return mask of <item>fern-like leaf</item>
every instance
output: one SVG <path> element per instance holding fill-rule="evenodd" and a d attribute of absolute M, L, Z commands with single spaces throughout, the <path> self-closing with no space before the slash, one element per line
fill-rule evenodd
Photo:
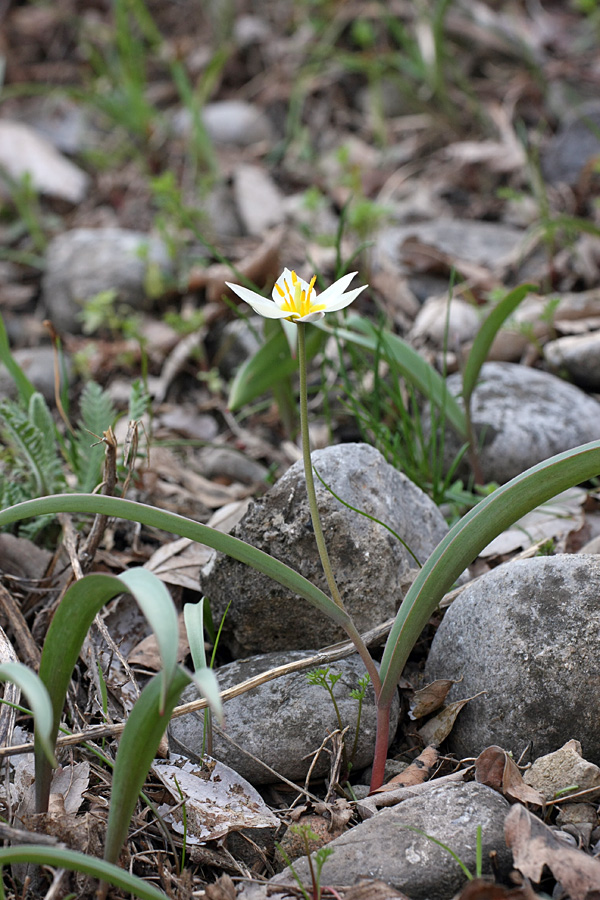
<path fill-rule="evenodd" d="M 135 379 L 131 386 L 129 402 L 128 421 L 140 421 L 149 408 L 150 398 L 146 390 L 144 383 L 141 379 Z"/>
<path fill-rule="evenodd" d="M 115 423 L 116 411 L 108 394 L 97 383 L 89 381 L 84 387 L 80 401 L 81 423 L 74 437 L 71 464 L 78 481 L 78 489 L 84 492 L 91 492 L 102 479 L 102 467 L 104 456 L 104 448 L 102 444 L 94 445 L 96 435 L 98 439 Z"/>
<path fill-rule="evenodd" d="M 65 486 L 57 447 L 53 420 L 42 395 L 36 392 L 30 398 L 27 412 L 13 401 L 5 400 L 0 403 L 0 422 L 3 436 L 8 444 L 12 447 L 17 467 L 31 483 L 30 497 L 41 496 L 59 491 Z"/>

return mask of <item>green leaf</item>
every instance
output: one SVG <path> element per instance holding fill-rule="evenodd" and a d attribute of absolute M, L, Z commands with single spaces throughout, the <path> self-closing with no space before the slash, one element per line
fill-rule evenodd
<path fill-rule="evenodd" d="M 282 327 L 268 339 L 250 359 L 239 368 L 231 384 L 227 407 L 233 411 L 241 408 L 268 391 L 296 372 L 298 368 L 297 359 L 292 356 L 287 339 Z M 311 329 L 307 338 L 307 358 L 312 358 L 318 351 L 324 340 L 322 334 L 318 331 Z"/>
<path fill-rule="evenodd" d="M 113 780 L 104 854 L 104 858 L 109 862 L 116 862 L 126 839 L 130 822 L 138 799 L 158 747 L 168 725 L 170 716 L 184 687 L 190 682 L 190 675 L 179 667 L 165 690 L 163 671 L 154 677 L 145 687 L 133 707 L 120 740 L 113 773 Z M 166 695 L 162 714 L 158 711 L 159 699 Z"/>
<path fill-rule="evenodd" d="M 112 864 L 69 849 L 30 844 L 21 846 L 0 848 L 0 866 L 19 863 L 30 863 L 38 865 L 45 865 L 80 872 L 108 883 L 143 900 L 167 900 L 167 895 L 149 883 Z"/>
<path fill-rule="evenodd" d="M 497 489 L 462 518 L 438 545 L 416 577 L 401 605 L 386 643 L 380 669 L 382 688 L 379 703 L 381 709 L 390 703 L 410 652 L 441 599 L 462 572 L 493 539 L 525 514 L 565 490 L 598 475 L 600 471 L 600 441 L 595 441 L 557 455 L 536 465 Z"/>
<path fill-rule="evenodd" d="M 48 630 L 41 655 L 39 674 L 48 691 L 52 705 L 53 717 L 50 741 L 54 745 L 59 727 L 68 686 L 84 640 L 96 615 L 109 600 L 127 591 L 133 595 L 156 634 L 163 663 L 172 676 L 174 671 L 173 656 L 177 652 L 178 635 L 176 614 L 168 591 L 162 592 L 162 583 L 151 573 L 136 575 L 136 570 L 131 570 L 118 577 L 101 574 L 88 575 L 71 586 L 58 606 Z M 45 811 L 48 802 L 51 772 L 36 733 L 36 802 L 38 811 Z M 147 589 L 153 579 L 161 585 L 161 591 Z M 175 647 L 166 647 L 170 640 Z"/>
<path fill-rule="evenodd" d="M 0 360 L 5 366 L 12 378 L 18 390 L 19 396 L 23 404 L 27 405 L 31 396 L 35 391 L 35 387 L 27 377 L 12 355 L 10 348 L 8 337 L 2 316 L 0 314 Z"/>
<path fill-rule="evenodd" d="M 51 700 L 45 685 L 35 672 L 23 664 L 16 662 L 10 662 L 0 665 L 0 681 L 9 681 L 17 685 L 26 695 L 34 717 L 36 741 L 44 755 L 48 766 L 52 768 L 57 765 L 54 754 L 54 743 L 56 735 L 52 733 L 53 716 Z"/>
<path fill-rule="evenodd" d="M 514 289 L 496 305 L 483 322 L 475 338 L 465 366 L 462 378 L 462 394 L 466 408 L 468 408 L 471 395 L 474 389 L 482 366 L 486 359 L 493 341 L 505 320 L 512 314 L 522 301 L 537 286 L 530 284 L 523 284 Z"/>
<path fill-rule="evenodd" d="M 161 699 L 161 713 L 163 709 L 167 687 L 176 671 L 179 636 L 178 618 L 172 598 L 164 582 L 147 569 L 137 567 L 128 570 L 118 576 L 119 580 L 125 584 L 128 590 L 134 597 L 156 636 L 163 669 L 166 676 L 163 682 L 165 694 Z"/>
<path fill-rule="evenodd" d="M 204 617 L 203 613 L 204 605 L 203 601 L 196 603 L 186 603 L 183 609 L 184 621 L 194 668 L 197 671 L 207 666 L 204 637 Z"/>
<path fill-rule="evenodd" d="M 33 516 L 60 512 L 101 514 L 138 522 L 149 527 L 155 527 L 209 546 L 253 567 L 302 597 L 342 627 L 350 622 L 349 616 L 322 591 L 294 570 L 260 550 L 230 535 L 225 534 L 188 518 L 127 499 L 100 495 L 76 494 L 62 495 L 58 494 L 27 501 L 0 511 L 0 527 Z"/>
<path fill-rule="evenodd" d="M 224 714 L 217 677 L 212 669 L 205 667 L 192 672 L 190 678 L 196 685 L 200 693 L 207 699 L 212 711 L 216 716 L 221 724 L 224 719 Z"/>
<path fill-rule="evenodd" d="M 344 341 L 348 341 L 368 349 L 372 352 L 380 351 L 401 373 L 407 380 L 444 413 L 448 421 L 462 439 L 466 439 L 467 429 L 465 414 L 456 399 L 448 390 L 444 378 L 406 342 L 387 330 L 379 331 L 367 320 L 355 315 L 348 320 L 348 324 L 355 329 L 331 327 L 320 321 L 315 323 L 317 327 Z"/>

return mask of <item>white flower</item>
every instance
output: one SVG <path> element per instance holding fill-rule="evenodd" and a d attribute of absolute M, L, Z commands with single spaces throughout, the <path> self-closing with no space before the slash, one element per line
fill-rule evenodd
<path fill-rule="evenodd" d="M 314 288 L 316 276 L 308 283 L 286 268 L 276 282 L 272 292 L 272 301 L 243 286 L 230 283 L 226 283 L 238 296 L 252 307 L 256 313 L 268 318 L 287 320 L 291 322 L 313 322 L 323 317 L 326 313 L 340 310 L 346 307 L 365 289 L 366 285 L 345 293 L 356 272 L 347 274 L 318 295 Z"/>

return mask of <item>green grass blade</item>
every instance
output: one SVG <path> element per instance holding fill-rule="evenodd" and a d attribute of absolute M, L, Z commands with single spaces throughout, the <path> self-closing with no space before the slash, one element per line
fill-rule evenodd
<path fill-rule="evenodd" d="M 600 441 L 595 441 L 557 455 L 533 467 L 499 488 L 482 501 L 461 519 L 438 545 L 420 571 L 405 597 L 399 610 L 385 646 L 380 672 L 383 685 L 380 700 L 382 708 L 390 702 L 409 654 L 444 593 L 450 589 L 460 574 L 495 537 L 528 512 L 563 491 L 600 474 Z"/>
<path fill-rule="evenodd" d="M 160 673 L 147 684 L 133 707 L 120 740 L 114 770 L 104 855 L 104 859 L 109 862 L 116 862 L 126 839 L 130 822 L 138 799 L 151 765 L 168 724 L 171 713 L 177 702 L 183 689 L 190 681 L 190 675 L 179 667 L 167 689 L 163 712 L 159 714 L 159 700 L 163 693 L 164 673 Z"/>
<path fill-rule="evenodd" d="M 101 495 L 77 494 L 59 494 L 26 501 L 0 511 L 0 527 L 33 516 L 63 512 L 76 513 L 101 514 L 136 522 L 170 532 L 216 549 L 256 569 L 305 599 L 321 612 L 343 627 L 350 622 L 348 615 L 342 610 L 323 592 L 294 570 L 260 550 L 236 538 L 185 517 L 126 499 Z"/>
<path fill-rule="evenodd" d="M 34 718 L 36 742 L 44 755 L 47 766 L 53 768 L 56 764 L 53 747 L 56 735 L 52 733 L 53 718 L 52 703 L 46 687 L 37 674 L 26 666 L 17 662 L 10 662 L 0 665 L 0 681 L 9 681 L 15 684 L 26 694 Z"/>
<path fill-rule="evenodd" d="M 374 352 L 379 348 L 379 352 L 385 356 L 407 380 L 445 414 L 447 420 L 462 439 L 466 439 L 467 429 L 465 414 L 455 398 L 449 393 L 444 378 L 406 342 L 397 336 L 387 331 L 380 332 L 368 321 L 358 316 L 353 316 L 348 322 L 357 331 L 346 328 L 333 328 L 320 322 L 315 323 L 317 327 L 344 341 L 348 341 Z"/>
<path fill-rule="evenodd" d="M 496 305 L 483 322 L 475 338 L 464 369 L 462 381 L 462 393 L 466 407 L 468 407 L 471 395 L 474 389 L 482 366 L 486 359 L 491 346 L 495 337 L 505 320 L 510 316 L 529 293 L 536 289 L 536 285 L 528 284 L 522 284 L 514 289 Z"/>
<path fill-rule="evenodd" d="M 0 849 L 0 866 L 19 863 L 30 863 L 38 865 L 45 865 L 80 872 L 108 883 L 143 900 L 167 900 L 167 895 L 152 885 L 122 869 L 103 860 L 97 859 L 76 851 L 42 845 L 31 844 Z"/>
<path fill-rule="evenodd" d="M 8 337 L 2 316 L 0 314 L 0 360 L 4 365 L 8 371 L 16 385 L 21 399 L 24 405 L 27 405 L 33 393 L 35 393 L 35 387 L 27 377 L 12 355 L 10 348 Z"/>
<path fill-rule="evenodd" d="M 165 584 L 158 577 L 148 570 L 141 567 L 136 567 L 121 573 L 117 578 L 126 585 L 128 590 L 134 597 L 156 636 L 163 670 L 166 676 L 163 682 L 164 692 L 160 705 L 162 711 L 166 697 L 167 687 L 174 675 L 177 665 L 177 657 L 179 637 L 178 618 L 171 596 Z"/>

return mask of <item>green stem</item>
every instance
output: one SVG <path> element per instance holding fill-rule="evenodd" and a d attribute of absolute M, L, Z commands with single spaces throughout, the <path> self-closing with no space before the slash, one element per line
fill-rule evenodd
<path fill-rule="evenodd" d="M 338 588 L 330 561 L 324 537 L 317 503 L 310 449 L 310 443 L 308 423 L 307 372 L 305 333 L 305 323 L 297 322 L 298 344 L 298 356 L 300 389 L 299 393 L 301 433 L 305 478 L 312 523 L 318 550 L 327 583 L 334 603 L 342 610 L 346 610 Z M 377 700 L 381 689 L 381 681 L 373 660 L 357 629 L 353 623 L 346 623 L 343 627 L 355 646 L 370 676 Z"/>

